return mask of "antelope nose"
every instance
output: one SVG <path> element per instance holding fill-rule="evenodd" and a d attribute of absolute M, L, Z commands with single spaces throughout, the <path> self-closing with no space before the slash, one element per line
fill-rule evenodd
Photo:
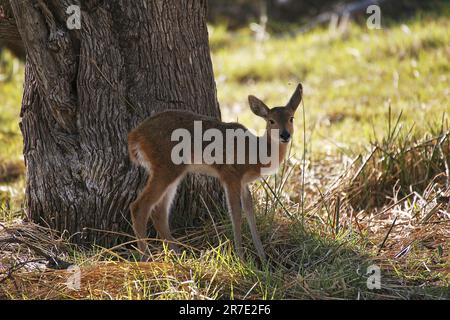
<path fill-rule="evenodd" d="M 289 142 L 289 141 L 291 137 L 290 133 L 288 131 L 284 130 L 280 135 L 281 141 L 286 143 Z"/>

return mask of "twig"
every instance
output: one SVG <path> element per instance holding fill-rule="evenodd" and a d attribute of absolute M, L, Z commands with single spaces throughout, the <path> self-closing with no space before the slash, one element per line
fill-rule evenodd
<path fill-rule="evenodd" d="M 374 146 L 371 152 L 367 158 L 365 159 L 363 163 L 359 168 L 353 177 L 351 181 L 351 184 L 353 184 L 356 179 L 361 173 L 376 151 L 379 147 L 378 146 Z"/>
<path fill-rule="evenodd" d="M 395 224 L 398 217 L 396 216 L 387 233 L 385 237 L 384 238 L 383 242 L 381 244 L 377 253 L 377 255 L 379 255 L 381 251 L 384 246 L 385 243 Z"/>
<path fill-rule="evenodd" d="M 45 261 L 47 260 L 42 258 L 41 259 L 37 259 L 29 260 L 21 262 L 18 263 L 9 268 L 5 276 L 1 279 L 0 280 L 0 284 L 4 283 L 5 282 L 9 279 L 12 278 L 13 274 L 21 269 L 30 263 L 35 263 Z"/>
<path fill-rule="evenodd" d="M 304 213 L 305 206 L 304 202 L 305 196 L 305 178 L 306 158 L 306 129 L 305 108 L 304 101 L 302 98 L 302 107 L 303 127 L 303 145 L 302 166 L 302 176 L 301 197 L 301 207 L 302 213 L 301 211 L 302 221 L 302 226 L 304 227 Z"/>

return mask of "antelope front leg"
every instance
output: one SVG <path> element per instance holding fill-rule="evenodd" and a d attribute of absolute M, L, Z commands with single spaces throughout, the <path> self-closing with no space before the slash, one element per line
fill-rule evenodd
<path fill-rule="evenodd" d="M 244 185 L 242 195 L 242 201 L 247 220 L 251 233 L 253 241 L 259 256 L 262 261 L 266 261 L 266 257 L 263 246 L 256 228 L 256 222 L 254 212 L 252 196 L 248 187 Z"/>
<path fill-rule="evenodd" d="M 234 242 L 236 251 L 238 255 L 241 259 L 244 259 L 244 255 L 242 243 L 242 217 L 241 212 L 240 189 L 240 184 L 226 184 L 225 188 L 227 199 L 229 209 L 232 222 L 234 237 Z"/>

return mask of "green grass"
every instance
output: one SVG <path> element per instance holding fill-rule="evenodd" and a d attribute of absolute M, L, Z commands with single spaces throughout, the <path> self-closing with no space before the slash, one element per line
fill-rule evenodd
<path fill-rule="evenodd" d="M 19 126 L 20 103 L 22 96 L 22 85 L 24 77 L 23 73 L 24 69 L 23 65 L 7 51 L 3 51 L 0 55 L 0 79 L 4 77 L 3 81 L 0 81 L 1 112 L 0 113 L 0 142 L 1 148 L 0 159 L 7 160 L 16 160 L 23 159 L 22 154 L 22 141 Z"/>
<path fill-rule="evenodd" d="M 233 37 L 224 33 L 223 28 L 211 28 L 214 67 L 217 81 L 219 100 L 227 120 L 235 120 L 238 111 L 240 121 L 249 126 L 255 122 L 255 118 L 248 109 L 247 94 L 252 93 L 265 100 L 270 105 L 278 105 L 286 103 L 297 82 L 301 81 L 305 86 L 305 110 L 307 117 L 309 151 L 318 155 L 339 150 L 354 153 L 365 148 L 373 136 L 383 131 L 389 104 L 395 114 L 403 111 L 405 125 L 415 123 L 417 133 L 427 132 L 434 121 L 441 118 L 444 112 L 448 113 L 450 80 L 448 59 L 450 47 L 450 22 L 447 16 L 411 20 L 407 25 L 394 25 L 381 30 L 367 30 L 364 26 L 352 25 L 344 34 L 330 34 L 328 30 L 321 30 L 297 36 L 273 35 L 270 40 L 260 43 L 253 42 L 250 31 L 244 30 Z M 297 128 L 301 128 L 301 116 L 297 115 Z M 297 141 L 301 142 L 301 135 L 297 134 Z M 262 127 L 263 123 L 260 119 L 257 126 Z"/>
<path fill-rule="evenodd" d="M 20 210 L 23 199 L 24 191 L 23 163 L 22 146 L 22 137 L 20 131 L 19 124 L 20 104 L 22 96 L 22 85 L 24 78 L 24 67 L 22 63 L 11 55 L 8 51 L 5 50 L 0 53 L 0 157 L 0 221 L 21 217 L 22 213 Z"/>
<path fill-rule="evenodd" d="M 296 133 L 290 159 L 277 175 L 253 186 L 260 233 L 270 262 L 262 265 L 256 260 L 248 229 L 244 227 L 244 245 L 247 249 L 248 261 L 241 261 L 233 254 L 231 221 L 205 221 L 202 229 L 174 231 L 187 244 L 188 250 L 180 257 L 164 251 L 147 264 L 133 263 L 135 252 L 125 247 L 84 251 L 58 240 L 66 246 L 60 257 L 82 266 L 82 291 L 70 291 L 63 285 L 68 276 L 66 272 L 23 272 L 15 276 L 16 283 L 7 282 L 0 291 L 0 297 L 19 298 L 167 299 L 171 298 L 308 299 L 372 299 L 448 298 L 450 279 L 448 218 L 445 214 L 445 205 L 439 205 L 437 199 L 448 191 L 448 182 L 435 177 L 450 165 L 449 140 L 425 142 L 448 131 L 449 91 L 450 22 L 448 10 L 439 15 L 426 14 L 401 24 L 388 24 L 381 30 L 367 30 L 364 26 L 351 24 L 345 32 L 338 34 L 321 29 L 299 35 L 273 34 L 268 41 L 257 42 L 248 28 L 231 32 L 223 26 L 210 26 L 211 47 L 219 98 L 224 120 L 241 122 L 251 128 L 262 129 L 265 123 L 250 113 L 246 95 L 254 94 L 273 106 L 286 103 L 298 82 L 304 83 L 305 120 L 299 111 L 296 117 Z M 1 111 L 0 116 L 0 166 L 21 161 L 22 142 L 18 125 L 24 66 L 19 66 L 19 72 L 7 81 L 0 82 Z M 23 177 L 12 182 L 0 182 L 0 220 L 15 232 L 12 220 L 22 215 Z M 367 286 L 367 266 L 378 264 L 382 270 L 382 290 L 370 290 Z M 27 249 L 32 242 L 51 252 L 55 249 L 54 240 L 37 240 L 22 231 L 20 248 Z M 3 52 L 2 71 L 12 67 L 12 57 Z M 306 134 L 306 163 L 303 171 L 303 128 Z M 151 242 L 155 252 L 161 251 L 161 243 L 156 240 Z M 372 157 L 367 158 L 374 146 L 378 147 Z M 302 170 L 306 181 L 302 186 Z M 407 253 L 398 256 L 406 247 Z"/>

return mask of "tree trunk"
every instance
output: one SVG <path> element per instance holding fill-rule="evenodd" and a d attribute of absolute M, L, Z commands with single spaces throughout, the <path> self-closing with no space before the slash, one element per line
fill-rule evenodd
<path fill-rule="evenodd" d="M 131 234 L 129 206 L 147 180 L 146 172 L 130 163 L 126 144 L 128 132 L 152 113 L 168 109 L 184 109 L 220 118 L 209 48 L 206 21 L 206 0 L 149 0 L 145 1 L 125 0 L 103 1 L 99 0 L 81 1 L 81 30 L 67 30 L 67 7 L 74 4 L 74 0 L 38 0 L 34 1 L 12 0 L 11 4 L 17 25 L 27 53 L 25 82 L 21 116 L 21 128 L 24 139 L 24 155 L 27 169 L 26 202 L 28 215 L 31 220 L 71 234 L 73 242 L 112 245 L 124 239 L 118 234 Z M 179 195 L 172 211 L 181 219 L 176 225 L 190 224 L 205 211 L 204 199 L 210 208 L 223 203 L 222 191 L 216 180 L 190 176 L 179 190 Z"/>

